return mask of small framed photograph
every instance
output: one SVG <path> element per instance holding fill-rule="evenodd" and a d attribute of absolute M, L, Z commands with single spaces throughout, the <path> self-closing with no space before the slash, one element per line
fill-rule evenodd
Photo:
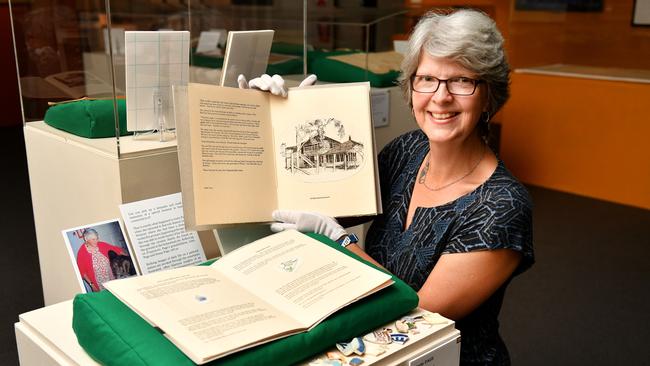
<path fill-rule="evenodd" d="M 64 230 L 62 232 L 81 290 L 85 293 L 100 291 L 104 289 L 103 284 L 108 281 L 138 275 L 139 271 L 133 259 L 132 252 L 120 223 L 119 219 L 115 219 Z"/>

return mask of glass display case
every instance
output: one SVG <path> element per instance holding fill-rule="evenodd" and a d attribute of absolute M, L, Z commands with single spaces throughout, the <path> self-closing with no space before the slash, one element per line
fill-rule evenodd
<path fill-rule="evenodd" d="M 129 104 L 145 105 L 152 110 L 156 108 L 155 98 L 133 97 L 126 101 L 128 75 L 126 58 L 129 51 L 125 39 L 125 31 L 184 31 L 189 33 L 189 55 L 181 58 L 189 64 L 189 76 L 182 82 L 219 83 L 227 31 L 269 29 L 275 31 L 267 72 L 272 74 L 293 75 L 317 74 L 322 81 L 339 82 L 370 80 L 373 86 L 393 85 L 400 57 L 390 54 L 396 34 L 404 34 L 406 10 L 376 3 L 365 7 L 351 1 L 307 1 L 271 0 L 265 1 L 225 0 L 209 0 L 185 2 L 179 0 L 115 1 L 61 1 L 48 2 L 23 1 L 10 2 L 14 40 L 17 57 L 24 121 L 44 123 L 80 137 L 97 139 L 93 144 L 106 146 L 106 151 L 117 155 L 160 146 L 143 143 L 132 145 L 131 133 L 154 128 L 135 128 L 127 121 L 106 115 L 75 124 L 54 118 L 45 118 L 48 109 L 71 109 L 58 106 L 84 97 L 94 102 L 83 102 L 85 108 L 114 108 L 118 117 Z M 166 69 L 163 59 L 169 59 L 163 54 L 158 54 L 158 72 L 169 78 L 173 69 Z M 204 48 L 211 42 L 204 42 L 203 36 L 218 37 L 212 49 Z M 113 137 L 109 142 L 99 139 Z M 136 49 L 145 47 L 140 43 Z"/>
<path fill-rule="evenodd" d="M 55 1 L 51 2 L 21 1 L 10 2 L 15 47 L 16 51 L 24 122 L 32 126 L 89 144 L 119 158 L 131 154 L 175 145 L 173 135 L 162 143 L 157 135 L 150 138 L 134 137 L 132 133 L 159 129 L 157 124 L 152 129 L 147 122 L 134 126 L 125 116 L 136 103 L 139 113 L 144 109 L 152 110 L 148 117 L 155 116 L 156 102 L 155 92 L 162 96 L 163 109 L 170 106 L 169 83 L 165 85 L 163 80 L 189 82 L 218 83 L 227 30 L 275 29 L 274 45 L 285 53 L 294 53 L 284 57 L 276 56 L 269 65 L 277 68 L 280 60 L 286 61 L 281 73 L 304 73 L 302 60 L 304 33 L 302 3 L 293 1 L 276 2 L 272 5 L 246 5 L 244 1 L 193 1 L 149 0 L 136 2 L 126 1 Z M 129 49 L 129 38 L 124 35 L 132 31 L 157 31 L 155 35 L 161 38 L 157 44 L 157 54 L 145 54 L 151 47 L 141 38 Z M 177 50 L 163 34 L 178 37 L 174 32 L 186 32 L 189 42 Z M 216 34 L 218 39 L 212 50 L 199 50 L 203 33 Z M 131 89 L 155 86 L 162 86 L 148 95 L 126 89 L 128 79 L 139 81 Z M 130 67 L 144 62 L 157 69 L 157 81 L 151 81 L 150 73 L 144 68 Z M 173 130 L 173 121 L 167 121 L 166 129 Z M 127 66 L 129 51 L 135 60 Z M 143 55 L 149 56 L 150 61 L 144 61 Z M 127 94 L 131 94 L 129 101 L 125 100 Z"/>
<path fill-rule="evenodd" d="M 342 7 L 310 12 L 307 18 L 306 43 L 309 49 L 306 64 L 308 72 L 316 74 L 321 81 L 336 82 L 369 81 L 372 87 L 394 87 L 399 71 L 402 55 L 395 51 L 395 44 L 404 38 L 407 11 L 400 7 L 391 6 L 382 8 L 350 8 Z"/>
<path fill-rule="evenodd" d="M 172 117 L 168 114 L 172 104 L 168 95 L 171 85 L 192 82 L 219 84 L 228 31 L 271 29 L 274 35 L 266 72 L 284 75 L 288 85 L 296 85 L 308 73 L 316 73 L 323 82 L 371 81 L 374 86 L 372 71 L 373 55 L 392 51 L 392 40 L 405 31 L 400 19 L 402 10 L 376 2 L 367 7 L 354 1 L 307 0 L 300 2 L 289 0 L 146 0 L 142 1 L 110 0 L 56 0 L 47 2 L 23 0 L 9 2 L 17 62 L 30 181 L 45 303 L 50 304 L 71 298 L 79 289 L 61 233 L 64 229 L 119 217 L 119 204 L 176 193 L 181 191 L 177 149 Z M 219 254 L 215 236 L 206 231 L 199 233 L 207 257 Z"/>

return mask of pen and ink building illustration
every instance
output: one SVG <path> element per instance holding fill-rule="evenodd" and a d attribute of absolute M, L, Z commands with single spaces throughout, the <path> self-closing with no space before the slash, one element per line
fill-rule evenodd
<path fill-rule="evenodd" d="M 284 158 L 285 168 L 293 174 L 299 173 L 309 175 L 333 173 L 339 171 L 346 171 L 358 169 L 363 164 L 363 144 L 352 139 L 350 135 L 346 136 L 343 123 L 336 118 L 326 118 L 308 121 L 295 127 L 295 145 L 289 146 L 283 142 L 281 146 L 281 153 Z M 325 132 L 327 127 L 334 132 L 339 139 L 331 137 L 332 133 Z"/>

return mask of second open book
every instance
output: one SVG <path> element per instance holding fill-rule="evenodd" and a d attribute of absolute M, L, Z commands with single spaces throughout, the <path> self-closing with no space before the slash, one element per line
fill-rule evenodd
<path fill-rule="evenodd" d="M 271 212 L 275 209 L 289 209 L 320 212 L 333 217 L 373 215 L 381 211 L 377 178 L 373 131 L 371 119 L 368 83 L 350 83 L 290 89 L 287 99 L 264 92 L 191 83 L 187 90 L 175 95 L 180 173 L 186 226 L 193 229 L 199 229 L 218 224 L 272 221 Z"/>
<path fill-rule="evenodd" d="M 327 317 L 345 306 L 392 284 L 391 276 L 373 268 L 297 231 L 285 231 L 259 240 L 240 248 L 208 266 L 192 266 L 104 283 L 106 288 L 153 326 L 157 327 L 182 351 L 198 365 L 259 344 L 311 329 Z"/>

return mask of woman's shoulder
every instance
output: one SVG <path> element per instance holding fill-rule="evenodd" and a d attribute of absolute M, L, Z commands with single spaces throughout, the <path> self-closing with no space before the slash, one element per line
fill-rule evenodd
<path fill-rule="evenodd" d="M 534 263 L 534 257 L 532 231 L 532 200 L 525 186 L 516 179 L 507 169 L 500 159 L 497 166 L 491 177 L 480 187 L 474 192 L 472 201 L 462 213 L 462 225 L 458 225 L 458 231 L 445 250 L 446 253 L 466 252 L 475 250 L 490 249 L 511 249 L 522 253 L 524 259 L 520 264 L 515 273 L 521 273 Z"/>
<path fill-rule="evenodd" d="M 85 245 L 83 243 L 79 248 L 77 252 L 77 258 L 81 257 L 79 256 L 84 256 L 89 254 Z"/>
<path fill-rule="evenodd" d="M 485 184 L 482 195 L 484 200 L 498 205 L 502 205 L 506 202 L 510 202 L 514 206 L 520 209 L 532 210 L 533 203 L 530 194 L 524 185 L 508 170 L 503 161 L 499 159 L 495 171 Z"/>

